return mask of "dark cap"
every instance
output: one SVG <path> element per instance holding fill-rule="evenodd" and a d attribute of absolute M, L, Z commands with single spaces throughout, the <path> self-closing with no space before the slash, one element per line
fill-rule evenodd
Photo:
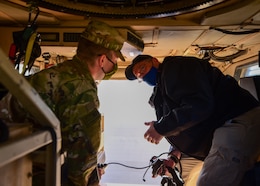
<path fill-rule="evenodd" d="M 145 60 L 150 59 L 154 58 L 153 57 L 149 55 L 138 55 L 138 56 L 134 58 L 131 65 L 127 66 L 127 68 L 125 70 L 125 75 L 128 80 L 133 80 L 137 79 L 135 75 L 133 73 L 133 66 L 138 63 Z"/>
<path fill-rule="evenodd" d="M 121 52 L 120 51 L 122 48 L 125 40 L 123 38 L 118 31 L 114 28 L 103 22 L 97 21 L 91 21 L 81 35 L 81 37 L 82 37 L 96 44 L 104 47 L 110 50 L 111 50 L 115 51 L 119 58 L 123 61 L 125 61 L 125 60 Z"/>

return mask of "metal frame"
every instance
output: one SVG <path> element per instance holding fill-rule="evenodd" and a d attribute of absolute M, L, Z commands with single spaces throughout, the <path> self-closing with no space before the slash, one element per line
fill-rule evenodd
<path fill-rule="evenodd" d="M 26 80 L 23 76 L 19 74 L 17 70 L 15 70 L 12 64 L 0 47 L 0 81 L 9 91 L 12 95 L 16 97 L 23 106 L 30 114 L 36 118 L 41 125 L 50 128 L 51 130 L 42 131 L 36 132 L 24 138 L 14 141 L 7 141 L 6 143 L 0 144 L 0 167 L 34 151 L 42 147 L 47 145 L 46 155 L 47 159 L 46 164 L 46 185 L 61 186 L 61 157 L 60 153 L 61 149 L 61 141 L 60 122 L 54 114 L 50 109 L 43 101 L 38 94 Z"/>

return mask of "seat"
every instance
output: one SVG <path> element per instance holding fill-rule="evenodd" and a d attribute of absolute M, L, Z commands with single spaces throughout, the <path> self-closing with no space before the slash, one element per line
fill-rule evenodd
<path fill-rule="evenodd" d="M 240 83 L 239 81 L 241 87 L 247 90 L 258 100 L 260 100 L 260 75 L 256 76 L 248 77 L 245 77 L 240 79 Z M 259 176 L 260 170 L 260 157 L 258 157 L 258 163 L 255 164 L 255 167 L 246 173 L 244 180 L 242 184 L 243 186 L 247 186 L 258 185 L 260 182 Z"/>
<path fill-rule="evenodd" d="M 260 75 L 256 76 L 248 77 L 245 77 L 240 79 L 239 82 L 240 86 L 245 89 L 249 91 L 257 100 L 260 100 Z"/>

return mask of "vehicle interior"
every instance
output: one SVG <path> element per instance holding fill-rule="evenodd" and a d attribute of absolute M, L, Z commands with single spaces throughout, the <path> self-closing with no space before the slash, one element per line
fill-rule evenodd
<path fill-rule="evenodd" d="M 238 81 L 243 78 L 241 85 L 249 88 L 255 96 L 259 95 L 259 88 L 252 87 L 246 77 L 256 76 L 260 74 L 260 0 L 254 0 L 138 0 L 6 0 L 0 2 L 0 41 L 1 57 L 11 55 L 14 39 L 14 33 L 30 28 L 36 33 L 39 40 L 40 54 L 32 63 L 32 69 L 33 73 L 71 58 L 75 55 L 78 38 L 88 23 L 92 20 L 100 20 L 118 29 L 125 41 L 122 51 L 126 61 L 118 61 L 118 71 L 112 76 L 111 80 L 126 80 L 124 70 L 138 54 L 147 54 L 157 58 L 161 63 L 166 56 L 194 56 L 200 58 L 207 59 L 212 66 L 216 66 L 225 74 L 231 75 Z M 20 76 L 8 79 L 12 70 L 9 67 L 0 72 L 2 81 L 9 81 L 17 84 Z M 0 167 L 20 158 L 22 156 L 0 157 Z M 41 118 L 52 126 L 58 126 L 57 122 L 54 118 L 54 123 L 45 117 L 46 112 Z M 0 146 L 0 153 L 10 153 L 7 148 Z M 29 98 L 24 100 L 24 105 L 34 101 Z M 19 92 L 11 85 L 12 91 L 19 96 Z M 51 143 L 51 134 L 45 134 L 50 138 L 48 144 Z M 27 97 L 32 95 L 28 92 L 23 96 Z M 30 147 L 35 150 L 41 146 Z M 19 146 L 19 144 L 15 144 L 12 148 Z M 7 169 L 0 169 L 1 173 Z M 26 152 L 18 152 L 24 155 Z M 40 135 L 39 139 L 44 138 Z M 25 181 L 24 185 L 29 184 Z"/>

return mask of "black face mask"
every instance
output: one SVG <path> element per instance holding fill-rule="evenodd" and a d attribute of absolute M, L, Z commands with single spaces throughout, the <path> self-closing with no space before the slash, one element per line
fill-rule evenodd
<path fill-rule="evenodd" d="M 148 85 L 153 86 L 157 85 L 156 84 L 156 80 L 158 69 L 157 69 L 154 67 L 152 67 L 148 73 L 143 77 L 143 81 L 145 81 Z"/>

